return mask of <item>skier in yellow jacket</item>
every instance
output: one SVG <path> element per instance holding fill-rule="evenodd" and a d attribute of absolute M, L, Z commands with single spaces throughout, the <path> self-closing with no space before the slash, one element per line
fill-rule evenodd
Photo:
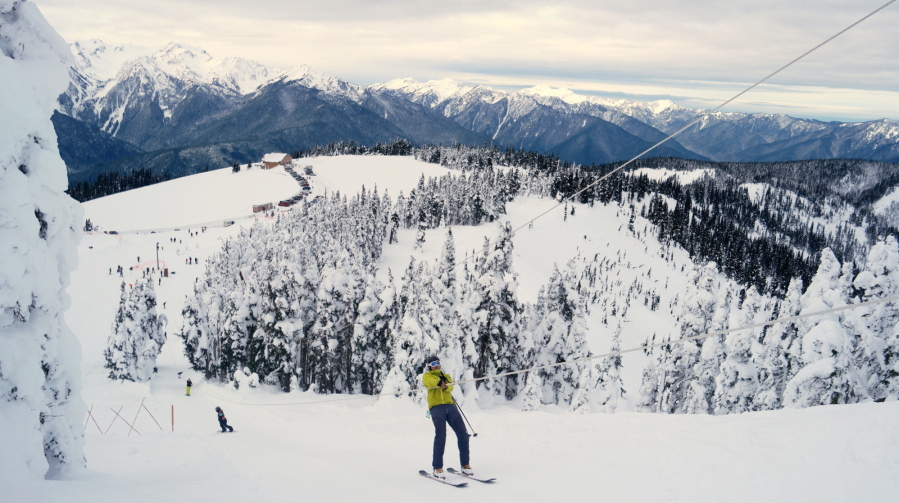
<path fill-rule="evenodd" d="M 456 435 L 460 454 L 460 461 L 463 473 L 473 475 L 469 462 L 469 436 L 462 418 L 456 406 L 451 393 L 453 389 L 452 380 L 450 376 L 442 372 L 439 359 L 435 357 L 428 360 L 426 372 L 422 376 L 423 385 L 428 389 L 428 406 L 435 429 L 432 464 L 434 476 L 440 478 L 445 478 L 443 467 L 443 455 L 445 450 L 446 432 L 446 424 L 448 423 Z"/>

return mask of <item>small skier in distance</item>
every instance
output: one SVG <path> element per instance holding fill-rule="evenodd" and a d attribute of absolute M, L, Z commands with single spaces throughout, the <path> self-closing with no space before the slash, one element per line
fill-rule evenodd
<path fill-rule="evenodd" d="M 443 457 L 446 439 L 446 428 L 447 422 L 456 434 L 462 468 L 462 472 L 468 475 L 473 475 L 469 460 L 469 436 L 462 418 L 450 392 L 453 390 L 452 380 L 450 376 L 442 372 L 439 359 L 435 357 L 428 360 L 426 371 L 422 376 L 422 382 L 428 390 L 428 403 L 430 415 L 435 428 L 432 465 L 434 476 L 441 479 L 445 478 L 443 466 Z"/>
<path fill-rule="evenodd" d="M 222 432 L 234 432 L 233 427 L 227 424 L 227 420 L 222 409 L 220 407 L 216 407 L 217 414 L 219 423 L 222 430 Z"/>
<path fill-rule="evenodd" d="M 190 378 L 188 378 L 186 382 L 186 396 L 190 396 L 191 389 L 192 385 L 192 382 Z M 179 372 L 179 376 L 180 378 L 180 374 Z"/>

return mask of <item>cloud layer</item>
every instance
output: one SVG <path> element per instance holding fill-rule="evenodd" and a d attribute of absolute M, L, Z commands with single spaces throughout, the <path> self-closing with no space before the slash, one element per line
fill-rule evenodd
<path fill-rule="evenodd" d="M 669 98 L 685 106 L 715 106 L 883 4 L 887 0 L 792 0 L 734 0 L 728 3 L 705 0 L 639 0 L 623 2 L 575 0 L 549 3 L 529 0 L 445 0 L 437 3 L 418 0 L 254 0 L 140 0 L 36 0 L 46 17 L 68 41 L 97 37 L 108 42 L 160 46 L 172 40 L 202 47 L 212 54 L 240 56 L 283 68 L 304 62 L 353 83 L 366 84 L 404 76 L 424 80 L 448 77 L 507 89 L 541 84 L 569 87 L 579 92 L 634 99 Z M 894 4 L 727 108 L 732 111 L 767 112 L 840 120 L 899 119 L 899 10 L 899 4 Z"/>

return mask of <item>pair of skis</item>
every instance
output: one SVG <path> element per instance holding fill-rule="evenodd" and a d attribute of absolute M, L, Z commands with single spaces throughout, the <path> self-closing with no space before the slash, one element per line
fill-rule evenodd
<path fill-rule="evenodd" d="M 431 473 L 420 469 L 419 474 L 429 479 L 458 488 L 467 487 L 468 483 L 467 482 L 455 483 L 436 477 Z M 489 484 L 495 482 L 497 478 L 484 479 L 478 478 L 471 475 L 464 474 L 463 472 L 458 471 L 453 468 L 447 468 L 447 472 L 483 483 Z"/>

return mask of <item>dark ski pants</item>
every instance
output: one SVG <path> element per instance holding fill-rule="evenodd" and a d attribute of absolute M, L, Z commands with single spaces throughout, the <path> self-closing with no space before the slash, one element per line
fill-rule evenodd
<path fill-rule="evenodd" d="M 443 457 L 445 449 L 446 437 L 446 426 L 448 422 L 457 437 L 461 466 L 469 465 L 469 436 L 462 418 L 456 406 L 452 404 L 441 404 L 430 409 L 431 417 L 435 427 L 435 433 L 433 449 L 433 457 L 432 464 L 433 468 L 443 468 Z"/>
<path fill-rule="evenodd" d="M 227 424 L 227 420 L 221 421 L 222 420 L 219 421 L 222 431 L 222 432 L 231 431 L 233 431 L 233 427 Z"/>

